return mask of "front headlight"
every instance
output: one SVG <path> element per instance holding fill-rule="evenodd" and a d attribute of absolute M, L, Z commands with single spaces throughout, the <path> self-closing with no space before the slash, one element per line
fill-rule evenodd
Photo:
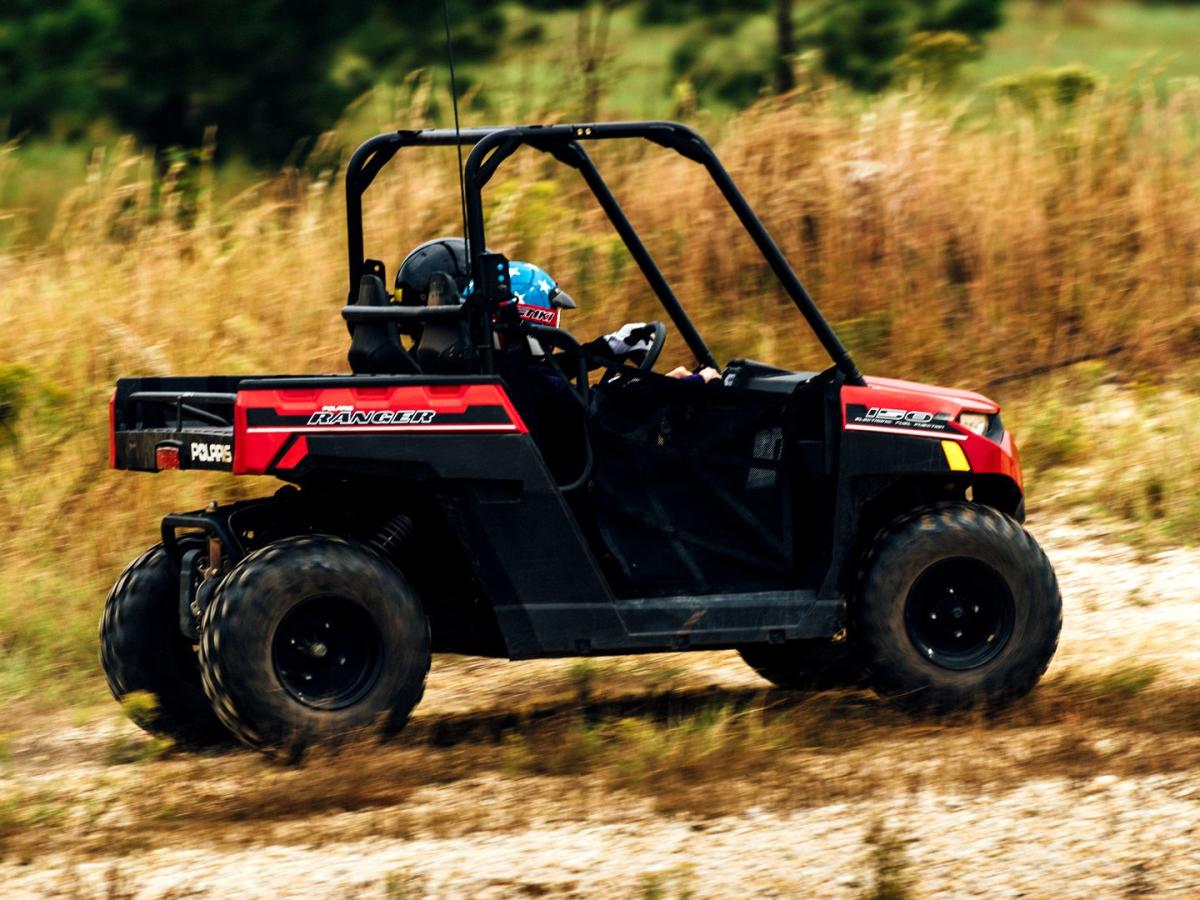
<path fill-rule="evenodd" d="M 989 427 L 989 417 L 986 413 L 972 412 L 962 412 L 958 417 L 957 422 L 972 432 L 983 437 L 987 432 Z"/>

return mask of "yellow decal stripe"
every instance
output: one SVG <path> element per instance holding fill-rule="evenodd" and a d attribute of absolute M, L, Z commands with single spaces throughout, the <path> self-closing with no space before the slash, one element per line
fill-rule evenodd
<path fill-rule="evenodd" d="M 970 465 L 960 444 L 953 441 L 943 440 L 941 445 L 951 471 L 962 472 L 967 472 L 971 471 Z"/>

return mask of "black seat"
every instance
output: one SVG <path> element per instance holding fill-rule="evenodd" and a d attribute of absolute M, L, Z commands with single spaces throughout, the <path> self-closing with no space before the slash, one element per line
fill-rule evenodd
<path fill-rule="evenodd" d="M 402 347 L 397 326 L 394 322 L 358 323 L 352 326 L 352 340 L 348 355 L 348 362 L 354 374 L 420 374 L 421 370 L 410 354 Z M 388 306 L 389 300 L 382 278 L 375 274 L 364 274 L 361 279 L 359 291 L 354 306 Z"/>
<path fill-rule="evenodd" d="M 430 322 L 424 324 L 414 346 L 414 352 L 421 370 L 427 374 L 462 374 L 468 372 L 471 364 L 469 335 L 465 318 L 455 320 Z M 431 277 L 426 301 L 428 307 L 458 306 L 462 302 L 455 281 L 445 272 L 437 272 Z"/>

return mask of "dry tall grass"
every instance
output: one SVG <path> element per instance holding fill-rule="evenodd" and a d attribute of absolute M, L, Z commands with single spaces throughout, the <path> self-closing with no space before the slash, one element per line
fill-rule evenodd
<path fill-rule="evenodd" d="M 1200 347 L 1200 173 L 1197 135 L 1200 87 L 1181 88 L 1164 100 L 1126 86 L 1086 98 L 1072 109 L 1000 109 L 982 116 L 909 95 L 894 95 L 862 108 L 823 90 L 791 97 L 744 115 L 718 145 L 725 162 L 867 371 L 979 386 L 1068 359 L 1121 347 L 1121 364 L 1160 373 Z M 147 477 L 105 471 L 105 408 L 111 384 L 118 375 L 221 372 L 317 372 L 343 370 L 347 337 L 337 313 L 345 294 L 340 172 L 284 172 L 228 202 L 215 203 L 211 168 L 156 177 L 151 157 L 126 144 L 97 154 L 83 181 L 63 203 L 48 239 L 34 241 L 20 212 L 0 216 L 1 407 L 7 396 L 20 398 L 0 464 L 0 692 L 61 685 L 63 672 L 93 671 L 93 627 L 105 589 L 127 559 L 152 540 L 159 514 L 219 496 L 261 493 L 267 486 L 195 475 Z M 743 354 L 797 367 L 823 368 L 825 360 L 698 168 L 648 147 L 596 147 L 595 155 L 721 359 Z M 489 243 L 514 258 L 534 260 L 554 273 L 583 305 L 569 326 L 583 336 L 655 312 L 654 300 L 572 173 L 528 151 L 514 159 L 489 190 Z M 395 267 L 406 250 L 425 238 L 460 230 L 451 153 L 411 151 L 383 175 L 368 196 L 368 252 Z M 22 177 L 20 147 L 0 154 L 0 179 Z M 683 361 L 677 339 L 667 357 Z"/>

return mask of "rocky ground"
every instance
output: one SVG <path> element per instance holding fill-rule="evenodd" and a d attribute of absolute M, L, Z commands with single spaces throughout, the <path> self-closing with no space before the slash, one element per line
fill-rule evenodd
<path fill-rule="evenodd" d="M 526 756 L 549 745 L 530 741 L 581 702 L 609 691 L 630 717 L 665 694 L 745 705 L 778 702 L 733 653 L 614 660 L 583 671 L 571 661 L 524 663 L 439 658 L 409 736 L 386 748 L 364 747 L 290 768 L 235 749 L 203 755 L 164 752 L 109 712 L 13 729 L 0 763 L 0 878 L 5 896 L 124 897 L 451 897 L 568 896 L 667 897 L 794 896 L 862 897 L 889 885 L 922 896 L 1110 897 L 1200 895 L 1200 550 L 1141 553 L 1095 528 L 1067 519 L 1031 523 L 1059 571 L 1067 614 L 1059 658 L 1026 706 L 999 721 L 928 722 L 905 718 L 865 696 L 791 704 L 764 725 L 763 741 L 777 740 L 779 722 L 804 736 L 740 764 L 748 747 L 729 745 L 729 758 L 689 774 L 644 766 L 634 779 L 608 754 L 546 771 L 514 751 L 514 730 Z M 542 711 L 513 725 L 512 710 Z"/>

